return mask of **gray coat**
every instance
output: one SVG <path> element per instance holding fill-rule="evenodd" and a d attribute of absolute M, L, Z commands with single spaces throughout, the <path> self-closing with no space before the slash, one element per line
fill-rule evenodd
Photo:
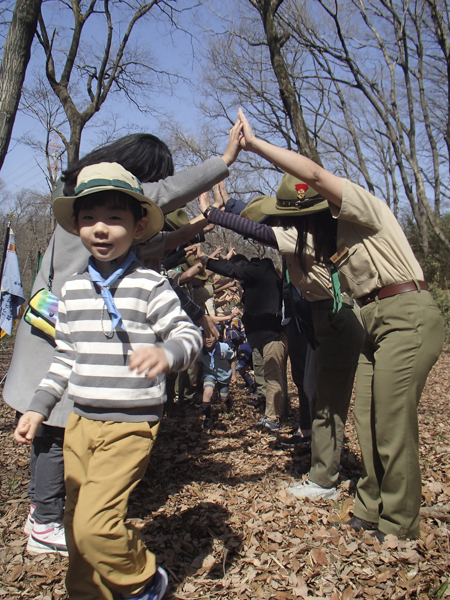
<path fill-rule="evenodd" d="M 3 397 L 6 403 L 14 409 L 22 413 L 26 411 L 39 384 L 47 372 L 53 357 L 54 347 L 42 337 L 38 336 L 28 323 L 22 320 L 18 328 L 12 360 L 3 391 Z M 154 183 L 143 183 L 144 194 L 156 203 L 167 213 L 183 206 L 228 176 L 228 169 L 221 157 L 214 157 L 201 164 Z M 60 290 L 68 278 L 73 274 L 85 268 L 88 260 L 89 254 L 82 244 L 79 237 L 68 233 L 58 225 L 43 258 L 42 265 L 33 287 L 32 294 L 47 286 L 53 244 L 54 240 L 54 277 L 52 290 L 55 295 L 60 296 Z M 72 411 L 72 403 L 65 394 L 55 407 L 46 423 L 53 426 L 65 427 L 69 415 Z"/>

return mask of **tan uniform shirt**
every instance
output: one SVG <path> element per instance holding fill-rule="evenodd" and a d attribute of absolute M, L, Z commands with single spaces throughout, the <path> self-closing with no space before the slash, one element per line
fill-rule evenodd
<path fill-rule="evenodd" d="M 306 274 L 301 269 L 296 256 L 296 248 L 298 233 L 295 228 L 290 228 L 274 227 L 273 231 L 278 243 L 278 248 L 280 252 L 286 259 L 286 263 L 291 283 L 296 287 L 300 289 L 304 297 L 311 302 L 333 298 L 330 273 L 327 267 L 323 264 L 316 262 L 312 242 L 312 236 L 308 233 L 306 241 L 306 258 L 305 256 Z"/>
<path fill-rule="evenodd" d="M 339 273 L 342 290 L 354 299 L 369 293 L 375 289 L 394 284 L 414 280 L 423 280 L 423 272 L 398 222 L 387 205 L 364 189 L 346 179 L 342 179 L 342 208 L 330 204 L 331 213 L 338 221 L 337 248 L 343 253 L 335 263 Z"/>

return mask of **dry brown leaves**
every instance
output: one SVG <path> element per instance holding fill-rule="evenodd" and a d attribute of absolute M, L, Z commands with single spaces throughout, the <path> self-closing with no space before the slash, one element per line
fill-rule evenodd
<path fill-rule="evenodd" d="M 450 539 L 450 436 L 449 431 L 450 353 L 441 357 L 429 378 L 420 408 L 421 438 L 421 462 L 423 477 L 422 535 L 420 541 L 400 541 L 390 535 L 382 546 L 366 533 L 356 533 L 341 524 L 352 512 L 354 487 L 360 472 L 360 456 L 351 414 L 347 427 L 347 437 L 342 459 L 340 498 L 337 502 L 298 502 L 283 491 L 307 464 L 308 457 L 281 447 L 275 436 L 257 431 L 253 426 L 259 416 L 246 399 L 241 388 L 235 388 L 235 409 L 230 415 L 220 414 L 220 407 L 216 404 L 217 428 L 211 433 L 201 432 L 198 408 L 191 406 L 164 420 L 146 477 L 134 494 L 129 513 L 130 520 L 141 529 L 144 540 L 169 573 L 170 587 L 167 597 L 179 600 L 198 599 L 265 599 L 290 600 L 314 597 L 334 600 L 415 598 L 435 600 L 450 596 Z M 44 600 L 65 599 L 64 576 L 67 560 L 53 555 L 30 556 L 25 552 L 26 538 L 22 532 L 27 513 L 28 450 L 12 442 L 13 413 L 2 404 L 0 417 L 1 477 L 0 599 L 25 598 Z M 290 419 L 291 426 L 295 419 L 293 410 Z"/>

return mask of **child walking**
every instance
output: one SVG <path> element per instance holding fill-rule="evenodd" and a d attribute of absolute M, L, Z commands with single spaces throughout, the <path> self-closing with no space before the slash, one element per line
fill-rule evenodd
<path fill-rule="evenodd" d="M 111 600 L 116 599 L 161 600 L 168 584 L 165 570 L 156 567 L 154 555 L 146 549 L 137 531 L 125 522 L 129 496 L 144 474 L 157 433 L 166 397 L 164 372 L 183 370 L 194 360 L 201 347 L 200 332 L 181 309 L 179 301 L 166 279 L 155 272 L 143 268 L 130 248 L 156 234 L 163 225 L 162 211 L 142 194 L 141 182 L 117 163 L 101 163 L 86 167 L 80 172 L 74 197 L 58 197 L 52 205 L 57 222 L 67 231 L 78 236 L 91 255 L 86 269 L 70 277 L 62 289 L 56 332 L 56 349 L 52 365 L 39 386 L 27 412 L 20 418 L 14 438 L 23 443 L 31 441 L 38 427 L 47 417 L 66 389 L 75 404 L 67 424 L 64 445 L 66 495 L 65 526 L 69 560 L 66 585 L 71 600 Z"/>
<path fill-rule="evenodd" d="M 203 348 L 197 360 L 192 381 L 192 385 L 196 385 L 201 365 L 203 365 L 203 372 L 204 378 L 203 389 L 202 408 L 204 416 L 203 429 L 210 429 L 213 424 L 211 405 L 212 397 L 217 384 L 219 391 L 220 399 L 226 403 L 227 410 L 231 410 L 232 406 L 232 401 L 229 390 L 229 385 L 236 382 L 236 378 L 235 357 L 234 352 L 227 343 L 218 341 L 213 335 L 207 334 L 203 329 Z"/>

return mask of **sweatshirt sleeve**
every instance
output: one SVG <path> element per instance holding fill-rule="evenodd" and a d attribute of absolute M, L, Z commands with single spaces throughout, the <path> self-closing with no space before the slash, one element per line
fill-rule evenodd
<path fill-rule="evenodd" d="M 255 222 L 249 219 L 230 213 L 221 211 L 213 206 L 208 215 L 208 222 L 212 223 L 233 231 L 241 235 L 245 238 L 251 238 L 260 243 L 275 248 L 279 248 L 272 227 L 267 225 Z"/>
<path fill-rule="evenodd" d="M 66 310 L 64 300 L 60 300 L 58 304 L 58 316 L 55 334 L 56 347 L 52 363 L 46 375 L 42 380 L 38 387 L 28 409 L 40 413 L 47 418 L 56 404 L 61 398 L 68 383 L 75 359 L 76 354 L 74 344 L 72 340 L 67 322 Z M 64 298 L 64 287 L 62 293 Z"/>
<path fill-rule="evenodd" d="M 221 157 L 215 157 L 209 159 L 202 163 L 184 171 L 178 172 L 172 176 L 154 183 L 142 183 L 144 193 L 147 197 L 160 206 L 164 213 L 168 213 L 184 206 L 189 202 L 196 198 L 202 193 L 208 191 L 217 183 L 229 176 L 228 167 Z"/>

